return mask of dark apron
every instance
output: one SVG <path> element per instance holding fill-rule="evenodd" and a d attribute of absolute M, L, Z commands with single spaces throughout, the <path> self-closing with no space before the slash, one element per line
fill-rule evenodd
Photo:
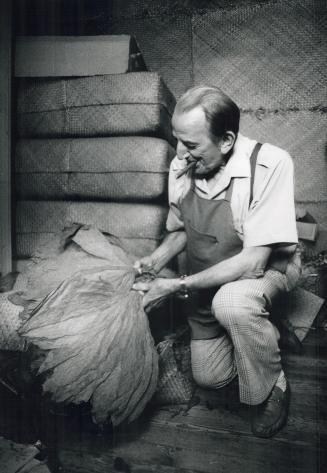
<path fill-rule="evenodd" d="M 210 200 L 199 197 L 195 191 L 195 182 L 192 178 L 191 188 L 181 203 L 181 211 L 187 237 L 187 244 L 188 274 L 194 274 L 204 270 L 239 253 L 243 247 L 243 243 L 235 230 L 233 223 L 233 217 L 230 203 L 233 189 L 234 180 L 232 177 L 224 199 L 216 200 Z M 211 313 L 212 300 L 219 287 L 215 287 L 193 292 L 189 300 L 190 313 L 188 319 L 191 330 L 192 339 L 209 339 L 218 337 L 223 333 L 223 329 Z M 257 157 L 261 144 L 257 143 L 250 157 L 251 169 L 250 204 L 252 200 L 254 176 Z"/>

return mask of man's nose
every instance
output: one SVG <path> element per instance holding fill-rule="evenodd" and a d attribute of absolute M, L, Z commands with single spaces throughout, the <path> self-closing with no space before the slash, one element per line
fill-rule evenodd
<path fill-rule="evenodd" d="M 187 148 L 184 144 L 179 141 L 178 140 L 177 145 L 176 152 L 178 159 L 182 160 L 183 159 L 187 159 L 190 155 L 190 154 Z"/>

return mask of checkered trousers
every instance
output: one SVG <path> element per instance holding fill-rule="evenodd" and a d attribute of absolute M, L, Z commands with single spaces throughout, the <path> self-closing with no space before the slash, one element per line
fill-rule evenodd
<path fill-rule="evenodd" d="M 217 292 L 212 303 L 212 312 L 222 327 L 222 335 L 218 338 L 207 340 L 191 340 L 192 371 L 195 381 L 200 385 L 213 388 L 219 388 L 229 383 L 238 374 L 240 401 L 252 405 L 259 404 L 265 400 L 276 382 L 281 370 L 280 352 L 278 347 L 279 333 L 277 329 L 269 320 L 270 311 L 275 298 L 281 294 L 290 290 L 288 276 L 275 270 L 267 270 L 262 278 L 256 279 L 245 279 L 225 284 Z"/>

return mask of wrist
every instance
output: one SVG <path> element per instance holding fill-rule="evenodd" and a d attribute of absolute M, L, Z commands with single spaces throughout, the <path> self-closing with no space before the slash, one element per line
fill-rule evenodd
<path fill-rule="evenodd" d="M 189 296 L 189 290 L 186 279 L 188 277 L 185 275 L 181 275 L 179 279 L 179 293 L 182 298 L 187 299 Z"/>
<path fill-rule="evenodd" d="M 161 262 L 161 260 L 160 255 L 155 252 L 150 256 L 151 260 L 151 267 L 152 269 L 156 274 L 159 273 L 163 266 Z"/>
<path fill-rule="evenodd" d="M 180 279 L 178 278 L 172 278 L 174 279 L 170 279 L 170 291 L 172 294 L 177 293 L 180 291 Z"/>

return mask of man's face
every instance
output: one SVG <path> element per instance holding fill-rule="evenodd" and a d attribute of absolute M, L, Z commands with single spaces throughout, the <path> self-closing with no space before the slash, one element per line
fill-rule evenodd
<path fill-rule="evenodd" d="M 215 143 L 212 140 L 209 131 L 207 122 L 204 111 L 199 106 L 189 111 L 178 113 L 175 112 L 172 119 L 173 134 L 178 141 L 177 146 L 177 157 L 180 159 L 186 158 L 188 160 L 196 159 L 197 163 L 194 169 L 194 175 L 198 177 L 204 177 L 208 174 L 217 169 L 224 163 L 224 155 L 221 151 L 220 146 L 221 142 Z"/>

